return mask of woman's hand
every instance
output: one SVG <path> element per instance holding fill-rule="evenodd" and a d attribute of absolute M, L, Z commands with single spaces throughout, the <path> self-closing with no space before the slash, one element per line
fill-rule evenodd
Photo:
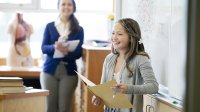
<path fill-rule="evenodd" d="M 122 94 L 126 93 L 127 89 L 127 85 L 126 85 L 122 83 L 118 84 L 114 84 L 111 88 L 113 89 L 113 91 L 117 90 L 115 89 L 118 88 L 118 91 L 116 92 L 124 93 Z"/>
<path fill-rule="evenodd" d="M 93 96 L 92 99 L 92 104 L 96 106 L 99 106 L 101 103 L 101 99 L 99 97 Z"/>
<path fill-rule="evenodd" d="M 62 46 L 62 42 L 55 42 L 55 48 L 56 48 L 60 51 L 65 55 L 69 54 L 68 53 L 68 47 L 67 46 L 65 47 Z"/>

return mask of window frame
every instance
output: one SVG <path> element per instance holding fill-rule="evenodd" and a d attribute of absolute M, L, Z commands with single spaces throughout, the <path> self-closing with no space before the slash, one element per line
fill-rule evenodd
<path fill-rule="evenodd" d="M 19 4 L 5 3 L 0 3 L 0 9 L 7 10 L 16 10 L 16 9 L 20 10 L 33 9 L 37 9 L 40 5 L 40 1 L 38 0 L 30 0 L 33 1 L 29 4 Z"/>

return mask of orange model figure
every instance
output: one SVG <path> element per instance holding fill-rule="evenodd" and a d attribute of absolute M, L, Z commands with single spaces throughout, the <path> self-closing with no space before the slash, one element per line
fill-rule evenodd
<path fill-rule="evenodd" d="M 31 25 L 26 23 L 23 19 L 23 14 L 18 12 L 17 11 L 16 15 L 9 25 L 8 30 L 8 32 L 11 36 L 11 44 L 8 57 L 7 60 L 7 65 L 10 66 L 14 67 L 29 66 L 33 66 L 34 64 L 34 62 L 32 58 L 31 53 L 29 42 L 30 40 L 30 36 L 33 32 L 32 26 Z"/>

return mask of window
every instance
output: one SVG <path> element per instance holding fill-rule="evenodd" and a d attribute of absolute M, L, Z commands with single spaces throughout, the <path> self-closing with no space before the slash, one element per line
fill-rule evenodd
<path fill-rule="evenodd" d="M 108 22 L 107 17 L 109 14 L 113 12 L 113 0 L 76 0 L 77 6 L 77 11 L 76 15 L 79 20 L 81 26 L 83 26 L 85 31 L 85 39 L 94 39 L 107 40 L 110 38 L 108 37 L 107 22 Z"/>
<path fill-rule="evenodd" d="M 1 0 L 0 3 L 4 3 L 17 4 L 29 4 L 33 1 L 31 0 L 22 0 L 18 1 L 14 0 Z"/>
<path fill-rule="evenodd" d="M 1 20 L 0 27 L 0 46 L 2 53 L 0 54 L 0 58 L 4 58 L 7 57 L 10 45 L 10 37 L 8 33 L 7 32 L 7 26 L 12 17 L 15 13 L 15 11 L 19 10 L 23 12 L 23 14 L 24 20 L 31 24 L 33 27 L 34 32 L 31 36 L 30 42 L 31 46 L 31 51 L 33 58 L 40 58 L 41 54 L 41 43 L 43 36 L 44 29 L 47 23 L 56 20 L 58 16 L 57 7 L 57 0 L 20 0 L 21 1 L 15 0 L 1 0 L 0 3 L 0 22 Z M 113 0 L 75 0 L 76 2 L 77 7 L 77 11 L 75 14 L 80 23 L 80 24 L 84 29 L 85 40 L 92 39 L 108 40 L 107 25 L 107 15 L 113 12 Z M 90 5 L 90 7 L 87 6 Z M 19 5 L 22 4 L 24 5 Z M 1 49 L 4 48 L 6 49 Z"/>
<path fill-rule="evenodd" d="M 46 0 L 41 0 L 40 4 L 41 2 L 41 9 L 57 9 L 57 0 L 50 0 L 52 1 Z M 47 4 L 48 2 L 48 6 Z"/>
<path fill-rule="evenodd" d="M 0 8 L 5 9 L 10 9 L 8 10 L 15 9 L 19 9 L 17 10 L 22 9 L 35 9 L 37 6 L 37 2 L 39 1 L 35 0 L 19 0 L 21 1 L 17 0 L 1 0 L 0 3 Z"/>

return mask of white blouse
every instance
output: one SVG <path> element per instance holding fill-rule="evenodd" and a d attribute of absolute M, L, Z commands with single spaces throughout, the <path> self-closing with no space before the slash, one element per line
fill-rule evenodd
<path fill-rule="evenodd" d="M 64 41 L 68 39 L 68 35 L 70 34 L 69 27 L 69 21 L 66 26 L 60 19 L 60 17 L 58 17 L 58 18 L 55 22 L 55 26 L 57 30 L 60 35 L 59 39 L 57 40 L 60 41 Z"/>
<path fill-rule="evenodd" d="M 114 79 L 116 80 L 119 85 L 121 79 L 120 78 L 120 72 L 116 73 L 114 73 L 113 78 Z"/>

